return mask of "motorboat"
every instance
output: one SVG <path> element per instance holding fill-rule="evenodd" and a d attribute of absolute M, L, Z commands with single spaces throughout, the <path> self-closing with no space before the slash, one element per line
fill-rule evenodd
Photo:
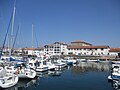
<path fill-rule="evenodd" d="M 112 71 L 114 72 L 118 72 L 120 69 L 120 64 L 112 64 Z"/>
<path fill-rule="evenodd" d="M 87 59 L 79 59 L 80 62 L 87 62 Z"/>
<path fill-rule="evenodd" d="M 51 63 L 51 61 L 47 61 L 46 64 L 48 66 L 48 70 L 55 70 L 56 67 L 55 64 Z"/>
<path fill-rule="evenodd" d="M 61 61 L 62 60 L 57 60 L 57 62 L 54 62 L 54 63 L 56 67 L 56 69 L 60 69 L 66 67 L 68 65 L 66 63 Z"/>
<path fill-rule="evenodd" d="M 48 67 L 46 63 L 46 61 L 38 61 L 36 69 L 36 71 L 45 72 L 43 71 L 48 71 Z"/>
<path fill-rule="evenodd" d="M 31 79 L 36 77 L 36 71 L 30 68 L 25 66 L 25 64 L 22 64 L 18 67 L 17 68 L 16 74 L 17 73 L 19 78 L 30 78 Z"/>
<path fill-rule="evenodd" d="M 31 69 L 18 69 L 17 73 L 19 78 L 31 78 L 29 79 L 35 78 L 36 74 L 36 71 L 35 71 Z"/>
<path fill-rule="evenodd" d="M 37 72 L 43 72 L 48 70 L 48 65 L 47 67 L 46 62 L 41 60 L 42 61 L 38 60 L 29 60 L 29 67 L 33 69 Z"/>
<path fill-rule="evenodd" d="M 87 62 L 99 62 L 101 60 L 97 59 L 89 59 L 91 60 L 87 60 Z"/>
<path fill-rule="evenodd" d="M 119 80 L 120 78 L 120 64 L 112 64 L 111 73 L 112 74 L 108 76 L 108 80 Z"/>
<path fill-rule="evenodd" d="M 60 60 L 68 65 L 73 65 L 73 62 L 69 60 L 65 59 Z"/>
<path fill-rule="evenodd" d="M 108 76 L 108 80 L 119 80 L 120 78 L 120 71 L 116 71 L 118 72 L 114 71 L 110 73 L 112 74 Z"/>

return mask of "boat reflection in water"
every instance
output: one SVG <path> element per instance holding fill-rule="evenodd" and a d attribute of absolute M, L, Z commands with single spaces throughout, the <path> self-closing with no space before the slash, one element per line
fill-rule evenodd
<path fill-rule="evenodd" d="M 62 72 L 66 69 L 61 69 L 63 70 L 51 71 L 41 72 L 37 72 L 37 77 L 35 77 L 35 78 L 31 80 L 32 79 L 19 79 L 18 83 L 16 83 L 18 84 L 14 86 L 6 89 L 2 89 L 3 90 L 26 90 L 27 88 L 31 89 L 30 88 L 36 87 L 40 84 L 39 83 L 41 77 L 46 77 L 51 76 L 49 77 L 53 76 L 51 77 L 57 76 L 61 76 Z M 1 90 L 1 89 L 0 89 L 0 90 Z"/>
<path fill-rule="evenodd" d="M 20 79 L 17 84 L 17 85 L 14 86 L 6 89 L 2 89 L 5 90 L 24 90 L 28 88 L 29 87 L 30 88 L 31 87 L 35 87 L 39 84 L 38 83 L 37 81 L 41 78 L 37 77 L 35 77 L 35 78 L 31 80 L 32 79 Z"/>
<path fill-rule="evenodd" d="M 77 74 L 86 72 L 91 71 L 99 71 L 102 72 L 100 71 L 109 72 L 110 70 L 110 68 L 111 66 L 109 62 L 105 62 L 107 63 L 103 62 L 96 63 L 94 62 L 78 62 L 80 63 L 72 67 L 71 71 L 72 69 L 72 73 L 73 72 Z"/>
<path fill-rule="evenodd" d="M 59 70 L 55 70 L 55 71 L 37 72 L 37 77 L 31 80 L 28 79 L 25 79 L 25 80 L 24 79 L 19 80 L 18 84 L 16 86 L 4 90 L 33 90 L 34 88 L 35 90 L 48 90 L 49 89 L 49 90 L 67 90 L 67 89 L 70 89 L 70 90 L 78 90 L 81 89 L 81 87 L 83 87 L 84 86 L 84 90 L 88 90 L 89 88 L 87 88 L 87 85 L 83 85 L 86 84 L 86 81 L 88 83 L 91 84 L 91 88 L 94 88 L 94 87 L 92 87 L 92 84 L 95 84 L 96 83 L 96 80 L 102 80 L 103 81 L 97 82 L 97 85 L 100 85 L 98 87 L 96 86 L 96 88 L 99 88 L 99 87 L 104 86 L 102 84 L 106 84 L 107 83 L 108 84 L 108 82 L 106 81 L 108 79 L 106 78 L 110 71 L 111 68 L 110 67 L 111 67 L 111 64 L 107 62 L 105 62 L 103 63 L 103 62 L 96 63 L 96 62 L 79 62 L 79 63 L 72 66 L 69 66 L 65 68 L 63 68 Z M 73 85 L 74 89 L 68 88 L 71 87 L 71 85 Z M 110 90 L 110 89 L 104 89 L 104 90 Z M 63 87 L 60 87 L 61 84 Z M 90 85 L 88 85 L 88 87 L 90 87 Z M 96 89 L 92 89 L 92 90 L 96 90 Z M 66 86 L 69 86 L 66 88 Z M 75 75 L 75 77 L 73 75 Z M 95 79 L 95 81 L 93 79 Z M 78 85 L 78 83 L 80 84 Z M 46 87 L 46 85 L 48 86 Z M 101 90 L 103 90 L 102 88 Z M 106 88 L 106 87 L 103 87 Z M 96 76 L 94 77 L 94 76 Z M 58 82 L 56 83 L 56 82 Z M 73 80 L 73 81 L 72 80 Z M 72 81 L 72 82 L 71 81 Z M 90 82 L 90 83 L 89 82 Z"/>
<path fill-rule="evenodd" d="M 44 71 L 46 72 L 37 72 L 37 76 L 40 77 L 47 76 L 48 75 L 48 71 Z"/>
<path fill-rule="evenodd" d="M 60 71 L 50 71 L 49 70 L 48 75 L 53 77 L 58 76 L 58 77 L 61 76 L 61 75 L 63 71 L 59 70 Z"/>

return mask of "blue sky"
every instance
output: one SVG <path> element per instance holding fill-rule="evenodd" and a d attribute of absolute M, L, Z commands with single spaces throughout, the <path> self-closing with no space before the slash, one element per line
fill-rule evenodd
<path fill-rule="evenodd" d="M 120 0 L 16 0 L 16 5 L 15 26 L 15 30 L 17 29 L 19 22 L 20 24 L 20 30 L 17 39 L 16 46 L 21 47 L 31 47 L 32 45 L 32 24 L 34 24 L 34 28 L 37 40 L 38 41 L 34 46 L 37 46 L 37 43 L 40 46 L 53 43 L 56 41 L 65 42 L 65 43 L 69 43 L 76 40 L 83 40 L 87 42 L 91 43 L 94 45 L 108 45 L 111 47 L 120 47 L 120 39 L 119 41 L 120 33 Z M 13 10 L 14 2 L 14 0 L 0 0 L 0 44 L 1 46 L 5 35 L 5 33 L 6 29 L 7 29 L 11 14 Z"/>

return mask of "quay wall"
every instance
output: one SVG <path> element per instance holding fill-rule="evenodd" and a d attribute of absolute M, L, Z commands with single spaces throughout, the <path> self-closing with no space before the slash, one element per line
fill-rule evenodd
<path fill-rule="evenodd" d="M 86 56 L 88 55 L 83 56 L 73 55 L 66 55 L 65 57 L 64 55 L 64 59 L 66 57 L 70 57 L 78 59 L 84 59 L 93 60 L 97 59 L 104 60 L 111 60 L 116 61 L 120 60 L 120 57 L 112 56 L 109 55 L 105 56 L 94 56 L 90 55 Z"/>

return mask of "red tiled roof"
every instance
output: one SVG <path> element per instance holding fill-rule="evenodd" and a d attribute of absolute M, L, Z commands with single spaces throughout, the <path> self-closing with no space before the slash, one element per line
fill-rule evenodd
<path fill-rule="evenodd" d="M 53 44 L 49 44 L 44 46 L 54 46 L 54 44 L 59 43 L 57 44 L 68 45 L 62 42 L 56 42 Z"/>
<path fill-rule="evenodd" d="M 39 47 L 41 48 L 37 48 L 40 50 L 44 50 L 44 47 Z"/>
<path fill-rule="evenodd" d="M 63 42 L 56 42 L 53 44 L 57 43 L 62 44 L 66 44 Z"/>
<path fill-rule="evenodd" d="M 70 43 L 84 43 L 89 45 L 93 45 L 89 43 L 81 40 L 77 40 L 73 42 Z"/>
<path fill-rule="evenodd" d="M 109 52 L 120 52 L 120 48 L 110 48 Z"/>
<path fill-rule="evenodd" d="M 45 48 L 43 48 L 26 48 L 23 50 L 41 50 Z"/>
<path fill-rule="evenodd" d="M 103 48 L 106 49 L 110 47 L 108 46 L 104 46 L 106 45 L 102 46 L 84 46 L 72 45 L 68 45 L 68 49 L 94 49 L 98 48 L 96 49 L 100 48 L 99 49 Z"/>
<path fill-rule="evenodd" d="M 23 50 L 35 50 L 35 48 L 26 48 Z"/>
<path fill-rule="evenodd" d="M 53 44 L 48 44 L 48 46 L 53 46 Z"/>

